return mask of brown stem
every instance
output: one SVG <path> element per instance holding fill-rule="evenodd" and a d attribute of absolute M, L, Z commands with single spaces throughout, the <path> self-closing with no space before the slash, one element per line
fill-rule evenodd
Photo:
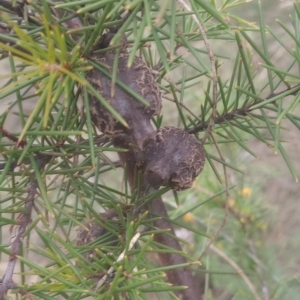
<path fill-rule="evenodd" d="M 150 205 L 150 211 L 153 215 L 161 217 L 160 219 L 155 221 L 154 224 L 157 228 L 164 230 L 168 229 L 169 235 L 163 234 L 155 234 L 154 239 L 156 242 L 173 249 L 182 252 L 182 248 L 177 239 L 171 236 L 176 236 L 172 225 L 168 220 L 168 214 L 162 199 L 161 197 L 157 197 L 152 199 Z M 166 271 L 168 282 L 174 285 L 183 286 L 187 286 L 186 290 L 177 291 L 177 295 L 184 300 L 193 300 L 195 299 L 202 300 L 200 279 L 195 278 L 190 270 L 186 270 L 183 268 L 177 268 L 172 270 Z M 129 150 L 124 153 L 119 153 L 120 160 L 122 165 L 126 165 L 128 180 L 132 190 L 135 190 L 135 179 L 137 159 L 137 151 L 130 147 L 131 143 L 131 138 L 126 135 L 118 135 L 113 140 L 114 147 L 122 147 Z M 187 260 L 182 256 L 176 253 L 158 253 L 159 258 L 163 266 L 168 266 L 187 263 Z M 145 192 L 148 185 L 146 182 L 145 178 L 142 178 L 142 188 L 141 193 Z M 154 187 L 149 189 L 148 193 L 155 191 Z"/>
<path fill-rule="evenodd" d="M 27 144 L 26 140 L 23 139 L 22 141 L 18 142 L 18 138 L 16 137 L 5 129 L 4 127 L 0 126 L 0 132 L 2 135 L 2 136 L 7 138 L 17 144 L 17 146 L 23 147 L 27 145 Z"/>
<path fill-rule="evenodd" d="M 183 268 L 179 268 L 167 271 L 167 277 L 169 282 L 175 285 L 181 285 L 189 287 L 185 290 L 178 291 L 177 293 L 180 299 L 196 299 L 201 300 L 202 298 L 201 286 L 202 280 L 198 279 L 192 274 L 190 270 L 186 270 Z M 151 213 L 162 218 L 154 222 L 154 225 L 158 228 L 164 230 L 165 228 L 169 230 L 170 235 L 162 234 L 157 234 L 154 236 L 154 240 L 159 243 L 179 251 L 183 251 L 179 243 L 175 238 L 170 236 L 175 234 L 172 224 L 167 220 L 168 214 L 162 199 L 161 197 L 153 198 L 150 204 L 150 209 Z M 187 262 L 185 258 L 179 254 L 169 253 L 159 253 L 159 258 L 163 266 L 167 266 L 171 265 L 182 264 Z"/>

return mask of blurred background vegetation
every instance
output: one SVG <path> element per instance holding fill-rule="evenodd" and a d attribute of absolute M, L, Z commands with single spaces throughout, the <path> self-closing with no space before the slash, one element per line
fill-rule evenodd
<path fill-rule="evenodd" d="M 228 216 L 226 224 L 211 247 L 207 250 L 202 258 L 202 262 L 205 267 L 205 299 L 225 300 L 272 299 L 295 300 L 300 298 L 300 276 L 299 272 L 300 258 L 299 250 L 300 244 L 299 228 L 300 228 L 299 184 L 296 179 L 300 174 L 299 152 L 300 154 L 299 129 L 289 121 L 284 119 L 281 124 L 280 139 L 293 168 L 292 172 L 282 155 L 247 133 L 240 130 L 238 136 L 252 152 L 247 151 L 236 142 L 228 143 L 218 143 L 228 165 L 238 169 L 228 168 L 230 195 L 228 202 Z M 190 242 L 184 248 L 192 258 L 196 261 L 207 243 L 207 238 L 198 233 L 213 235 L 219 227 L 224 217 L 225 204 L 224 197 L 224 185 L 216 179 L 216 174 L 207 161 L 204 171 L 196 180 L 192 188 L 177 194 L 174 202 L 174 195 L 170 192 L 163 195 L 171 219 L 177 220 L 176 232 L 179 237 Z M 259 31 L 255 31 L 259 26 L 262 18 L 267 27 L 266 36 L 270 60 L 279 70 L 287 70 L 291 64 L 292 59 L 288 51 L 292 51 L 296 58 L 300 48 L 286 31 L 285 27 L 299 34 L 299 18 L 295 11 L 295 5 L 299 6 L 298 1 L 263 0 L 260 4 L 263 17 L 259 16 L 259 1 L 205 1 L 219 7 L 225 3 L 232 3 L 233 8 L 226 12 L 230 26 L 242 26 L 254 29 L 247 32 L 259 49 L 263 48 Z M 224 29 L 224 41 L 215 27 L 208 22 L 212 33 L 207 32 L 213 51 L 221 66 L 217 72 L 224 82 L 230 79 L 235 62 L 237 50 L 236 41 L 228 40 Z M 264 88 L 268 81 L 268 73 L 259 63 L 265 63 L 259 55 L 244 41 L 243 43 L 250 61 L 254 84 L 257 90 L 263 90 L 259 97 L 267 97 L 271 91 Z M 17 114 L 18 106 L 10 106 L 15 99 L 14 94 L 1 99 L 0 110 L 5 127 L 9 132 L 20 133 L 22 125 Z M 199 110 L 199 100 L 203 103 L 210 79 L 202 76 L 195 86 L 185 92 L 184 104 L 194 111 Z M 44 265 L 53 259 L 37 253 L 31 250 L 44 246 L 41 236 L 32 230 L 30 241 L 23 249 L 29 261 L 34 259 Z M 176 106 L 164 99 L 163 125 L 182 125 Z M 102 184 L 118 190 L 123 181 L 121 171 L 116 177 L 116 170 L 109 170 L 101 178 Z M 0 189 L 1 210 L 2 217 L 9 218 L 16 214 L 5 214 L 5 208 L 14 206 L 6 200 L 9 193 L 4 188 L 12 183 L 4 183 Z M 1 244 L 8 245 L 11 235 L 9 229 L 12 224 L 1 222 Z M 183 68 L 179 66 L 166 75 L 166 80 L 170 82 L 179 81 Z M 1 62 L 1 73 L 11 73 L 11 56 Z M 37 99 L 32 95 L 24 106 L 25 113 L 29 114 L 35 106 Z M 2 251 L 0 263 L 1 277 L 7 265 L 8 256 Z M 205 151 L 216 158 L 218 153 L 213 145 L 207 142 Z M 54 182 L 50 196 L 51 202 L 59 193 L 53 186 L 59 188 L 60 182 Z M 299 75 L 299 58 L 288 71 Z M 266 126 L 256 125 L 262 134 L 272 139 Z M 76 226 L 72 223 L 70 234 L 70 240 L 76 239 Z M 72 194 L 67 200 L 67 209 L 72 209 L 72 199 L 79 200 Z M 285 97 L 285 106 L 295 101 L 294 96 Z M 222 173 L 222 164 L 214 161 L 215 168 Z M 27 274 L 26 283 L 35 282 L 38 276 L 32 276 L 30 280 Z M 275 91 L 285 90 L 285 85 L 281 82 Z M 300 109 L 299 104 L 292 113 L 299 117 Z M 196 75 L 196 70 L 189 70 L 187 77 Z M 113 161 L 117 158 L 115 153 L 106 156 Z M 8 144 L 2 143 L 1 152 L 8 148 Z M 21 270 L 33 274 L 21 264 Z M 300 81 L 298 77 L 290 84 L 295 85 Z M 198 41 L 198 47 L 204 48 L 202 41 Z M 251 288 L 255 290 L 259 298 L 255 296 Z M 9 158 L 3 155 L 3 162 Z M 24 283 L 24 273 L 20 280 Z M 84 213 L 80 210 L 82 221 Z M 245 277 L 240 276 L 241 269 Z M 165 88 L 168 83 L 162 82 Z M 187 60 L 192 58 L 187 54 Z M 178 49 L 183 52 L 187 49 Z"/>

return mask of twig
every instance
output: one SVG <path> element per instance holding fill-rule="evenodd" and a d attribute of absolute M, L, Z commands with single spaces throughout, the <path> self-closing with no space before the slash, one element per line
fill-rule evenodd
<path fill-rule="evenodd" d="M 192 17 L 197 25 L 200 32 L 202 36 L 205 46 L 207 50 L 208 54 L 211 64 L 211 69 L 212 73 L 211 75 L 213 90 L 212 113 L 210 119 L 206 128 L 206 131 L 204 136 L 202 140 L 203 145 L 210 134 L 210 133 L 214 124 L 214 121 L 216 117 L 217 109 L 217 99 L 218 95 L 217 86 L 217 70 L 215 64 L 215 58 L 210 46 L 208 39 L 206 35 L 205 30 L 201 22 L 201 20 L 199 20 L 195 14 L 192 14 Z M 188 4 L 183 0 L 178 0 L 188 11 L 192 11 L 192 10 Z"/>
<path fill-rule="evenodd" d="M 256 300 L 262 300 L 256 291 L 254 286 L 250 280 L 246 275 L 242 269 L 229 257 L 223 252 L 213 245 L 209 245 L 210 249 L 214 251 L 216 253 L 231 265 L 237 272 L 242 278 L 245 282 L 249 288 Z"/>
<path fill-rule="evenodd" d="M 112 274 L 114 270 L 113 266 L 112 268 L 111 266 L 107 272 L 107 274 L 102 277 L 99 281 L 95 289 L 95 291 L 99 291 L 98 290 L 105 282 L 108 276 Z M 129 244 L 128 251 L 132 249 L 132 248 L 138 240 L 141 234 L 140 232 L 139 232 L 134 235 Z M 122 252 L 117 259 L 115 263 L 119 262 L 124 259 L 126 251 L 127 250 L 123 250 Z"/>
<path fill-rule="evenodd" d="M 25 201 L 25 208 L 26 212 L 23 213 L 20 219 L 18 231 L 15 238 L 12 242 L 10 247 L 11 251 L 10 257 L 4 276 L 0 285 L 0 300 L 4 299 L 4 297 L 10 289 L 18 287 L 15 284 L 12 279 L 14 273 L 14 269 L 17 261 L 17 256 L 19 255 L 24 233 L 27 227 L 31 221 L 31 215 L 34 204 L 34 200 L 37 193 L 38 183 L 35 176 L 32 176 L 32 180 L 31 178 L 28 185 L 28 194 Z M 39 169 L 43 169 L 50 160 L 50 158 L 46 156 L 40 155 L 36 160 L 37 165 Z"/>
<path fill-rule="evenodd" d="M 9 139 L 15 143 L 17 144 L 17 146 L 23 147 L 28 143 L 24 140 L 23 140 L 18 143 L 18 138 L 13 135 L 7 131 L 4 127 L 0 126 L 0 132 L 3 136 L 4 137 L 8 138 Z"/>
<path fill-rule="evenodd" d="M 216 124 L 220 124 L 234 119 L 237 117 L 241 116 L 245 116 L 253 110 L 252 107 L 257 104 L 262 102 L 261 101 L 257 99 L 250 104 L 244 107 L 235 109 L 230 112 L 226 113 L 215 118 L 213 123 L 216 125 Z M 297 94 L 300 90 L 300 84 L 293 86 L 286 89 L 277 93 L 272 93 L 263 100 L 266 101 L 285 93 L 290 90 L 292 90 L 296 89 L 296 91 L 294 91 L 287 95 L 283 96 L 284 97 Z M 208 122 L 203 122 L 196 126 L 187 130 L 191 134 L 195 134 L 195 133 L 203 131 L 208 128 L 210 121 L 206 121 Z"/>
<path fill-rule="evenodd" d="M 52 157 L 63 156 L 66 155 L 60 151 L 60 148 L 64 148 L 64 145 L 62 144 L 53 150 L 45 151 L 41 153 L 39 152 L 34 156 L 37 157 L 41 155 Z M 94 141 L 95 145 L 100 146 L 102 146 L 110 141 L 110 137 L 106 135 L 103 135 L 95 137 Z M 7 131 L 1 127 L 0 128 L 0 132 L 4 136 L 10 139 L 14 142 L 17 142 L 18 139 Z M 108 161 L 100 164 L 99 167 L 109 166 L 114 165 L 115 169 L 116 168 L 122 167 L 119 161 L 109 162 Z M 18 160 L 16 159 L 11 162 L 11 164 L 9 170 L 11 171 L 18 166 Z M 79 145 L 89 145 L 89 141 L 85 139 L 81 138 Z M 24 158 L 22 162 L 24 164 L 30 164 L 30 159 L 26 158 Z M 3 163 L 0 163 L 0 170 L 3 170 L 6 166 L 7 162 Z M 23 146 L 24 146 L 28 143 L 24 140 L 18 145 Z M 72 149 L 72 151 L 76 151 L 76 149 Z"/>

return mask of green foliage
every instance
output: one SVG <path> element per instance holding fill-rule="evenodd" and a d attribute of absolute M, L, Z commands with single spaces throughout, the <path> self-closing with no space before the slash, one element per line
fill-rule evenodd
<path fill-rule="evenodd" d="M 134 213 L 138 202 L 145 204 L 158 195 L 162 195 L 169 208 L 169 214 L 171 223 L 193 233 L 195 248 L 182 239 L 190 267 L 196 272 L 206 272 L 205 299 L 222 299 L 210 294 L 213 286 L 223 286 L 238 299 L 263 299 L 262 289 L 267 285 L 270 299 L 281 299 L 286 286 L 298 285 L 294 282 L 280 283 L 279 278 L 272 274 L 272 267 L 261 244 L 271 223 L 268 217 L 270 210 L 259 196 L 261 191 L 259 186 L 251 195 L 246 195 L 239 181 L 244 173 L 237 160 L 229 160 L 225 149 L 230 149 L 238 155 L 241 151 L 257 156 L 247 141 L 253 137 L 282 155 L 294 179 L 298 181 L 297 173 L 284 148 L 282 137 L 282 121 L 287 120 L 300 130 L 300 117 L 294 112 L 299 106 L 300 51 L 299 32 L 300 6 L 294 1 L 290 25 L 277 21 L 285 35 L 293 41 L 293 47 L 288 47 L 276 31 L 264 24 L 264 13 L 260 0 L 255 7 L 260 23 L 255 25 L 241 17 L 235 10 L 248 7 L 247 1 L 226 0 L 216 1 L 193 0 L 184 2 L 189 5 L 191 12 L 175 1 L 118 0 L 40 1 L 33 0 L 24 5 L 10 0 L 10 6 L 0 6 L 0 44 L 1 58 L 9 64 L 10 72 L 0 77 L 4 82 L 0 90 L 1 107 L 5 107 L 0 113 L 0 150 L 3 166 L 0 175 L 0 187 L 1 261 L 7 260 L 10 250 L 5 232 L 18 225 L 18 216 L 26 211 L 25 203 L 30 199 L 30 184 L 36 183 L 37 194 L 34 198 L 34 211 L 29 225 L 23 235 L 25 241 L 18 259 L 20 267 L 17 292 L 25 299 L 86 299 L 149 299 L 154 294 L 161 299 L 176 299 L 175 291 L 185 287 L 168 285 L 164 280 L 166 270 L 183 266 L 159 266 L 153 253 L 158 252 L 171 253 L 175 249 L 161 248 L 153 240 L 153 235 L 161 232 L 150 223 L 156 216 L 147 217 L 148 211 L 138 216 Z M 165 105 L 162 115 L 153 119 L 155 126 L 178 125 L 202 138 L 214 115 L 212 131 L 205 143 L 207 165 L 191 190 L 172 194 L 168 188 L 162 188 L 157 192 L 138 199 L 138 191 L 129 192 L 126 170 L 120 170 L 115 154 L 126 150 L 113 147 L 109 139 L 99 134 L 91 121 L 88 97 L 92 93 L 122 124 L 127 124 L 110 105 L 86 80 L 85 73 L 93 67 L 104 73 L 106 67 L 89 59 L 92 52 L 102 53 L 97 47 L 103 33 L 113 26 L 120 26 L 110 45 L 110 49 L 119 47 L 123 33 L 128 37 L 129 68 L 136 56 L 141 56 L 150 68 L 155 69 Z M 214 238 L 227 209 L 229 214 L 226 227 L 217 238 L 216 247 L 239 266 L 250 281 L 251 287 L 229 261 L 204 250 L 210 238 Z M 106 230 L 104 234 L 86 244 L 76 244 L 77 230 L 89 230 L 83 220 L 96 223 Z M 203 25 L 214 55 L 218 76 L 215 80 L 210 69 L 212 60 L 204 46 L 198 23 Z M 269 46 L 273 41 L 284 51 L 286 64 L 282 67 L 271 59 Z M 98 216 L 105 210 L 117 211 L 116 220 Z M 237 182 L 226 183 L 226 173 L 223 168 L 238 178 Z M 11 115 L 18 117 L 19 123 L 12 127 L 9 123 Z M 72 22 L 76 17 L 84 26 L 77 28 Z M 125 88 L 117 79 L 114 71 L 111 81 Z M 137 100 L 145 102 L 141 96 L 127 89 Z M 129 9 L 131 13 L 123 23 L 120 19 Z M 106 275 L 110 278 L 98 287 L 100 280 Z M 218 87 L 217 98 L 213 96 L 214 84 Z M 199 268 L 199 260 L 203 257 L 204 268 Z M 31 112 L 27 107 L 28 103 L 35 103 Z M 254 57 L 261 62 L 257 67 L 254 63 Z M 257 188 L 248 184 L 249 191 Z"/>

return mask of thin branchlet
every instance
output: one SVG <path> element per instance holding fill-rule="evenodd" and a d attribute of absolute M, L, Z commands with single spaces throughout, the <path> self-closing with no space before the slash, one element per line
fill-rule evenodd
<path fill-rule="evenodd" d="M 8 290 L 18 288 L 16 284 L 14 283 L 12 278 L 14 273 L 15 266 L 17 261 L 17 257 L 20 253 L 20 248 L 23 240 L 23 236 L 27 227 L 31 222 L 31 214 L 34 206 L 34 202 L 39 186 L 38 182 L 33 173 L 29 181 L 27 191 L 27 195 L 24 206 L 25 210 L 19 219 L 19 226 L 15 237 L 10 246 L 10 258 L 0 285 L 0 300 L 4 299 L 5 295 L 7 294 Z M 51 157 L 42 155 L 35 155 L 35 159 L 38 169 L 42 170 L 46 165 L 50 161 Z"/>
<path fill-rule="evenodd" d="M 246 116 L 256 109 L 252 107 L 262 102 L 261 101 L 261 100 L 256 99 L 244 107 L 234 109 L 234 110 L 225 113 L 220 115 L 215 118 L 213 123 L 216 125 L 222 124 L 240 117 L 241 116 Z M 295 95 L 300 91 L 300 84 L 297 85 L 289 87 L 288 88 L 276 93 L 273 92 L 263 99 L 263 101 L 267 101 L 273 98 L 275 98 L 274 103 L 278 98 L 281 94 L 283 98 L 288 96 Z M 187 129 L 187 132 L 191 134 L 195 134 L 202 131 L 206 130 L 209 125 L 209 121 L 205 121 L 200 123 L 194 127 Z"/>

